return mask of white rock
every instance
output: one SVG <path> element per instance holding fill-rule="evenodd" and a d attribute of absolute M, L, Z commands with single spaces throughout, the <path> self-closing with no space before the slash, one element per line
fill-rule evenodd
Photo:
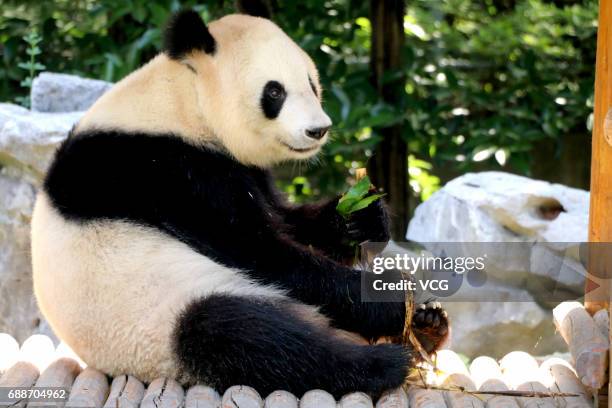
<path fill-rule="evenodd" d="M 451 339 L 450 346 L 454 351 L 472 358 L 482 355 L 487 355 L 496 358 L 501 358 L 510 351 L 519 350 L 529 351 L 532 355 L 545 355 L 560 351 L 566 350 L 567 347 L 561 337 L 555 334 L 555 329 L 549 312 L 541 308 L 534 301 L 528 302 L 503 302 L 462 302 L 442 303 L 448 312 L 451 325 Z M 508 293 L 509 297 L 515 298 L 518 294 Z"/>
<path fill-rule="evenodd" d="M 0 332 L 8 332 L 21 342 L 34 333 L 42 333 L 50 335 L 51 331 L 39 312 L 32 291 L 32 284 L 30 252 L 30 224 L 31 214 L 36 192 L 35 187 L 28 182 L 10 175 L 6 168 L 0 171 Z"/>
<path fill-rule="evenodd" d="M 483 172 L 481 173 L 469 173 L 451 181 L 424 203 L 418 206 L 408 228 L 407 239 L 420 242 L 517 242 L 540 241 L 555 243 L 587 242 L 589 192 L 543 181 L 539 181 L 503 172 Z M 555 219 L 549 220 L 541 212 L 542 207 L 549 207 L 558 203 L 565 209 Z"/>
<path fill-rule="evenodd" d="M 47 113 L 33 112 L 13 104 L 0 104 L 0 293 L 0 332 L 8 332 L 21 342 L 34 333 L 51 334 L 51 330 L 38 311 L 32 289 L 30 250 L 30 221 L 37 188 L 40 183 L 56 149 L 82 114 L 78 112 L 68 113 Z"/>
<path fill-rule="evenodd" d="M 83 112 L 57 113 L 49 113 L 33 112 L 12 104 L 0 103 L 0 163 L 6 166 L 17 168 L 38 180 L 42 178 L 59 143 L 65 139 L 70 130 L 83 114 Z"/>
<path fill-rule="evenodd" d="M 111 88 L 111 83 L 99 80 L 87 79 L 71 75 L 46 72 L 43 72 L 34 79 L 31 91 L 31 103 L 33 111 L 44 112 L 62 112 L 85 111 L 103 94 Z"/>

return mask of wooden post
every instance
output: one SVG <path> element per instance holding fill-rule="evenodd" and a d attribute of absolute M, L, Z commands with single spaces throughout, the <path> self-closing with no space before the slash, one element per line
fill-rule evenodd
<path fill-rule="evenodd" d="M 372 28 L 370 62 L 370 67 L 372 74 L 372 83 L 384 101 L 398 108 L 404 96 L 405 77 L 401 73 L 391 80 L 382 81 L 386 74 L 393 72 L 399 72 L 403 69 L 402 60 L 404 37 L 403 19 L 405 12 L 405 4 L 403 0 L 371 0 L 370 5 L 371 24 Z M 409 190 L 407 156 L 408 152 L 406 143 L 402 136 L 402 123 L 379 130 L 382 138 L 368 164 L 368 171 L 374 185 L 378 188 L 382 188 L 387 195 L 386 200 L 390 209 L 392 239 L 400 241 L 405 239 L 409 213 L 408 208 Z"/>
<path fill-rule="evenodd" d="M 600 0 L 596 68 L 594 118 L 592 144 L 590 215 L 589 226 L 589 242 L 594 243 L 612 243 L 612 221 L 609 214 L 612 209 L 612 35 L 612 0 Z M 592 248 L 589 255 L 589 278 L 586 283 L 585 307 L 592 314 L 603 308 L 608 308 L 610 296 L 609 279 L 609 260 L 600 258 L 606 258 L 607 250 L 595 247 L 598 244 L 591 244 Z"/>
<path fill-rule="evenodd" d="M 610 260 L 607 255 L 608 250 L 595 247 L 599 243 L 612 243 L 612 222 L 610 218 L 610 209 L 612 209 L 612 0 L 600 0 L 599 7 L 599 17 L 597 43 L 594 116 L 592 145 L 590 213 L 589 224 L 589 273 L 585 288 L 585 306 L 588 312 L 594 315 L 598 310 L 605 309 L 612 313 L 610 298 Z M 608 381 L 608 395 L 612 390 L 612 382 Z M 608 407 L 612 408 L 612 399 L 608 399 Z M 612 353 L 608 360 L 612 361 Z"/>

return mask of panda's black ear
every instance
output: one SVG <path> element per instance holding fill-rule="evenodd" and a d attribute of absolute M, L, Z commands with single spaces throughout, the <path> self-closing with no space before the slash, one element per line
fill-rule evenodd
<path fill-rule="evenodd" d="M 236 0 L 236 7 L 240 13 L 262 18 L 271 19 L 271 7 L 268 1 L 264 0 Z"/>
<path fill-rule="evenodd" d="M 198 13 L 192 10 L 184 10 L 175 14 L 170 20 L 166 28 L 164 39 L 164 48 L 166 53 L 173 59 L 180 59 L 189 53 L 195 50 L 200 50 L 208 54 L 214 54 L 216 49 L 216 42 L 210 33 L 204 22 Z"/>

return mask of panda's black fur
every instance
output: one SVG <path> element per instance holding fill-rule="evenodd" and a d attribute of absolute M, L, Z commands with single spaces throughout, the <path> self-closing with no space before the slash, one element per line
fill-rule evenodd
<path fill-rule="evenodd" d="M 199 15 L 194 10 L 184 10 L 175 14 L 170 20 L 165 31 L 164 42 L 164 47 L 169 56 L 174 59 L 180 59 L 186 54 L 195 50 L 200 50 L 208 54 L 214 54 L 216 50 L 216 42 Z"/>

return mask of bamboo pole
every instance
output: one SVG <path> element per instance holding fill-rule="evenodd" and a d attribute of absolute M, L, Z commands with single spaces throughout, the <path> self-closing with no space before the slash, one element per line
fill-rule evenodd
<path fill-rule="evenodd" d="M 104 405 L 104 408 L 139 408 L 145 392 L 145 387 L 140 381 L 133 377 L 128 375 L 121 375 L 114 378 L 112 382 L 109 395 Z"/>
<path fill-rule="evenodd" d="M 224 408 L 263 408 L 263 401 L 259 393 L 253 388 L 246 386 L 232 386 L 226 390 L 222 398 L 222 402 L 221 406 Z"/>
<path fill-rule="evenodd" d="M 266 398 L 264 402 L 264 408 L 298 408 L 299 403 L 297 398 L 292 394 L 286 391 L 278 390 L 280 391 L 275 391 L 270 394 Z"/>
<path fill-rule="evenodd" d="M 109 390 L 109 386 L 106 376 L 99 371 L 88 367 L 83 370 L 77 377 L 72 387 L 68 401 L 66 403 L 66 407 L 82 408 L 80 407 L 98 408 L 103 406 L 107 398 Z"/>
<path fill-rule="evenodd" d="M 310 390 L 304 394 L 300 401 L 300 408 L 336 408 L 336 402 L 333 396 L 325 391 L 321 390 Z"/>
<path fill-rule="evenodd" d="M 174 380 L 166 378 L 158 378 L 150 383 L 142 399 L 140 406 L 142 408 L 177 408 L 181 407 L 184 399 L 184 391 L 180 385 Z"/>
<path fill-rule="evenodd" d="M 218 408 L 221 404 L 221 397 L 216 390 L 210 387 L 202 385 L 195 385 L 188 390 L 186 394 L 185 401 L 185 408 Z"/>
<path fill-rule="evenodd" d="M 609 345 L 608 339 L 604 337 L 593 319 L 579 302 L 563 302 L 553 309 L 553 318 L 555 325 L 566 342 L 573 359 L 578 378 L 587 386 L 592 389 L 598 389 L 605 385 L 605 370 L 607 365 Z"/>

